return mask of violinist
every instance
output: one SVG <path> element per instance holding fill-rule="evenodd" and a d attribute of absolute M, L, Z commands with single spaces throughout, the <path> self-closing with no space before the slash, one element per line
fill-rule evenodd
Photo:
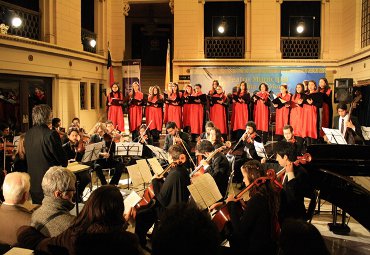
<path fill-rule="evenodd" d="M 246 202 L 244 210 L 240 213 L 238 201 L 234 197 L 234 195 L 230 195 L 226 201 L 230 216 L 232 228 L 230 239 L 229 237 L 231 251 L 230 254 L 276 254 L 277 242 L 278 234 L 280 230 L 278 218 L 280 203 L 280 198 L 279 189 L 269 179 L 266 182 L 259 185 L 254 185 L 249 192 L 250 199 Z M 265 172 L 258 161 L 253 160 L 244 164 L 241 168 L 245 187 L 252 183 L 258 178 L 267 176 Z"/>
<path fill-rule="evenodd" d="M 2 169 L 5 171 L 10 171 L 11 167 L 12 157 L 12 153 L 14 148 L 13 141 L 13 136 L 10 131 L 10 127 L 6 124 L 5 123 L 1 123 L 0 128 L 0 158 L 1 162 L 0 163 L 0 169 Z M 5 167 L 4 164 L 4 155 L 5 157 Z M 5 146 L 5 152 L 4 149 L 4 144 Z"/>
<path fill-rule="evenodd" d="M 100 123 L 97 127 L 97 131 L 90 139 L 90 143 L 95 143 L 105 141 L 105 147 L 100 154 L 100 158 L 94 162 L 94 170 L 100 181 L 102 185 L 106 185 L 107 182 L 103 173 L 102 169 L 110 168 L 114 168 L 114 173 L 111 179 L 109 184 L 118 185 L 120 179 L 124 168 L 123 163 L 115 160 L 114 157 L 116 147 L 115 143 L 112 138 L 107 132 L 106 126 L 104 123 Z"/>
<path fill-rule="evenodd" d="M 153 157 L 153 153 L 152 152 L 148 147 L 147 145 L 153 145 L 153 140 L 150 134 L 149 130 L 145 124 L 142 124 L 139 129 L 139 135 L 137 138 L 138 142 L 142 144 L 143 144 L 143 150 L 142 157 L 145 158 L 151 158 Z"/>
<path fill-rule="evenodd" d="M 62 141 L 62 145 L 63 144 L 67 142 L 68 142 L 68 138 L 66 132 L 65 134 L 65 129 L 61 127 L 61 119 L 59 118 L 53 118 L 52 121 L 52 130 L 53 130 L 57 131 Z"/>
<path fill-rule="evenodd" d="M 190 151 L 190 146 L 189 148 L 190 142 L 190 138 L 188 134 L 180 130 L 175 122 L 168 122 L 166 126 L 167 134 L 165 138 L 165 140 L 163 150 L 168 151 L 171 145 L 177 144 L 180 145 L 184 145 L 187 151 Z"/>
<path fill-rule="evenodd" d="M 129 123 L 129 129 L 132 134 L 132 140 L 134 140 L 138 135 L 138 129 L 142 122 L 143 105 L 144 103 L 143 101 L 144 97 L 143 93 L 139 90 L 139 83 L 135 81 L 132 85 L 132 90 L 129 94 L 129 107 L 128 111 Z"/>
<path fill-rule="evenodd" d="M 296 150 L 296 154 L 298 155 L 302 155 L 303 141 L 303 139 L 300 139 L 294 136 L 294 132 L 293 127 L 289 125 L 285 125 L 283 128 L 283 133 L 284 137 L 283 141 L 285 141 L 291 143 L 292 143 Z"/>
<path fill-rule="evenodd" d="M 211 143 L 215 150 L 216 149 L 217 149 L 223 146 L 224 146 L 223 139 L 221 133 L 221 132 L 218 128 L 214 127 L 212 128 L 210 128 L 209 135 L 207 140 L 211 142 Z"/>
<path fill-rule="evenodd" d="M 228 178 L 230 174 L 230 167 L 229 162 L 225 155 L 221 152 L 217 152 L 212 158 L 209 162 L 203 160 L 199 163 L 203 166 L 204 170 L 210 174 L 214 179 L 223 197 L 226 195 L 228 184 Z M 211 153 L 215 150 L 210 141 L 206 140 L 201 140 L 196 147 L 196 151 L 207 158 Z"/>
<path fill-rule="evenodd" d="M 122 132 L 120 130 L 116 129 L 112 121 L 111 120 L 107 120 L 105 123 L 107 131 L 107 135 L 108 134 L 112 137 L 114 142 L 120 142 L 122 136 Z"/>
<path fill-rule="evenodd" d="M 178 145 L 172 145 L 168 150 L 168 159 L 170 164 L 174 163 L 164 181 L 156 176 L 152 181 L 155 197 L 155 203 L 153 207 L 138 211 L 136 218 L 136 222 L 135 233 L 139 238 L 140 245 L 146 250 L 146 233 L 155 222 L 155 230 L 157 227 L 158 220 L 168 208 L 179 203 L 187 202 L 190 194 L 187 188 L 190 183 L 189 173 L 184 165 L 183 166 L 182 158 L 186 158 L 184 154 L 184 149 Z"/>
<path fill-rule="evenodd" d="M 253 121 L 249 121 L 246 125 L 246 130 L 244 134 L 241 138 L 241 142 L 242 141 L 244 146 L 243 151 L 243 153 L 241 158 L 236 160 L 235 163 L 235 178 L 239 183 L 241 180 L 241 173 L 239 170 L 244 163 L 250 160 L 254 159 L 259 161 L 261 159 L 260 158 L 257 153 L 254 145 L 254 141 L 259 142 L 261 143 L 262 141 L 261 137 L 257 134 L 256 129 L 256 125 Z M 240 188 L 244 188 L 244 184 L 243 182 Z"/>
<path fill-rule="evenodd" d="M 255 94 L 252 97 L 254 104 L 254 120 L 256 124 L 256 130 L 262 132 L 263 141 L 266 142 L 267 140 L 268 131 L 269 123 L 269 108 L 270 102 L 268 89 L 268 85 L 265 83 L 261 83 L 259 86 L 259 91 Z"/>
<path fill-rule="evenodd" d="M 226 110 L 228 102 L 228 99 L 223 90 L 221 86 L 217 86 L 216 90 L 216 94 L 213 94 L 210 98 L 210 119 L 215 125 L 217 127 L 220 129 L 222 135 L 226 135 L 228 131 L 227 126 L 227 119 Z"/>
<path fill-rule="evenodd" d="M 67 133 L 68 137 L 68 142 L 64 144 L 63 145 L 63 149 L 65 152 L 69 161 L 72 162 L 76 161 L 80 162 L 83 156 L 84 152 L 79 149 L 79 143 L 78 139 L 79 135 L 79 130 L 75 128 L 70 128 Z M 77 198 L 77 202 L 82 202 L 82 198 L 83 192 L 84 191 L 86 187 L 91 181 L 90 175 L 88 171 L 83 171 L 81 172 L 75 173 L 76 176 L 79 182 L 78 183 L 78 190 L 79 198 Z"/>
<path fill-rule="evenodd" d="M 283 218 L 294 218 L 299 219 L 306 220 L 306 211 L 304 203 L 304 197 L 311 197 L 313 191 L 307 171 L 300 165 L 295 163 L 297 159 L 294 146 L 293 144 L 285 141 L 279 141 L 275 147 L 276 159 L 279 165 L 271 163 L 266 166 L 266 168 L 272 168 L 276 170 L 281 170 L 279 169 L 284 168 L 285 172 L 282 179 L 283 190 L 281 199 L 282 201 L 281 214 Z"/>

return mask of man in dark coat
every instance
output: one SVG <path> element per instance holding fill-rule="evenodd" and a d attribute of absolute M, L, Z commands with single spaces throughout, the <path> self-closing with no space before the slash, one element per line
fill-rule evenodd
<path fill-rule="evenodd" d="M 27 161 L 28 171 L 31 177 L 31 187 L 30 191 L 33 204 L 41 204 L 43 197 L 44 197 L 41 186 L 42 179 L 46 171 L 53 166 L 61 166 L 66 167 L 68 163 L 67 157 L 62 147 L 62 143 L 58 133 L 48 127 L 51 125 L 52 114 L 51 109 L 47 104 L 41 104 L 35 106 L 32 110 L 32 115 L 33 127 L 25 134 L 25 148 Z"/>

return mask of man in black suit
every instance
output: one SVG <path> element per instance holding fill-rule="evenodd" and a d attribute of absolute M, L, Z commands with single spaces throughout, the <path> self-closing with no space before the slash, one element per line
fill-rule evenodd
<path fill-rule="evenodd" d="M 190 138 L 188 134 L 184 132 L 180 131 L 175 122 L 168 122 L 166 126 L 167 133 L 168 133 L 165 138 L 165 141 L 163 149 L 167 152 L 170 146 L 176 144 L 182 145 L 182 143 L 183 143 L 187 151 L 190 152 L 190 148 L 189 146 L 190 142 Z"/>
<path fill-rule="evenodd" d="M 347 142 L 348 144 L 352 144 L 351 140 L 346 135 L 347 131 L 353 133 L 353 135 L 356 141 L 356 143 L 360 143 L 362 144 L 364 139 L 362 135 L 361 127 L 357 118 L 358 117 L 352 116 L 354 115 L 349 116 L 348 113 L 347 109 L 347 105 L 343 103 L 339 103 L 337 107 L 337 110 L 339 115 L 335 117 L 334 116 L 333 128 L 336 129 L 340 130 L 340 131 L 343 135 L 343 136 L 347 138 Z M 350 129 L 354 130 L 352 131 L 348 130 Z"/>
<path fill-rule="evenodd" d="M 66 167 L 68 163 L 67 157 L 62 147 L 62 143 L 58 133 L 48 127 L 51 125 L 52 114 L 51 109 L 47 104 L 41 104 L 35 106 L 32 110 L 32 117 L 33 127 L 25 134 L 25 149 L 27 161 L 28 172 L 31 178 L 31 187 L 30 191 L 33 204 L 41 204 L 44 195 L 41 186 L 42 179 L 46 171 L 53 166 L 61 166 Z"/>
<path fill-rule="evenodd" d="M 225 155 L 221 152 L 217 152 L 208 162 L 206 160 L 202 160 L 200 164 L 204 166 L 205 171 L 209 173 L 214 179 L 223 197 L 225 197 L 227 190 L 228 183 L 228 179 L 230 172 L 230 167 L 229 162 Z M 214 148 L 211 142 L 207 140 L 201 140 L 199 144 L 195 147 L 198 153 L 202 154 L 206 157 L 209 157 L 214 150 Z"/>

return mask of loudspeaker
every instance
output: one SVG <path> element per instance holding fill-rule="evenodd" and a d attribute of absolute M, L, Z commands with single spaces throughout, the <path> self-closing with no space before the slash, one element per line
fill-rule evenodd
<path fill-rule="evenodd" d="M 344 103 L 349 103 L 352 101 L 353 97 L 353 79 L 351 78 L 343 78 L 339 79 L 335 79 L 334 84 L 334 102 L 337 103 L 341 102 Z"/>

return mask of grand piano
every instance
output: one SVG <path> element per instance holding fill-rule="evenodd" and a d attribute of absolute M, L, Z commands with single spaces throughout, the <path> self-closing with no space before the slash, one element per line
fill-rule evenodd
<path fill-rule="evenodd" d="M 364 145 L 346 145 L 330 144 L 328 145 L 312 145 L 307 148 L 307 152 L 312 156 L 312 161 L 304 166 L 307 170 L 309 174 L 315 189 L 320 191 L 320 198 L 325 200 L 340 208 L 349 214 L 370 232 L 370 191 L 364 187 L 354 182 L 350 176 L 370 176 L 370 146 Z"/>

